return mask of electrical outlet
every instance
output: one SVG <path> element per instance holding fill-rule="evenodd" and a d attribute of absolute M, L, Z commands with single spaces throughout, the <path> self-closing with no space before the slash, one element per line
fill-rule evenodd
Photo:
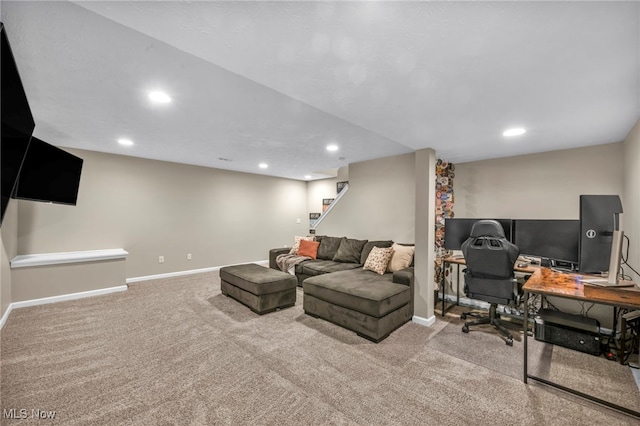
<path fill-rule="evenodd" d="M 300 224 L 301 223 L 301 219 L 299 218 L 297 218 L 296 221 L 297 224 Z"/>
<path fill-rule="evenodd" d="M 164 263 L 164 256 L 159 256 L 159 263 Z"/>
<path fill-rule="evenodd" d="M 187 260 L 192 260 L 192 255 L 193 254 L 189 253 L 187 255 Z"/>

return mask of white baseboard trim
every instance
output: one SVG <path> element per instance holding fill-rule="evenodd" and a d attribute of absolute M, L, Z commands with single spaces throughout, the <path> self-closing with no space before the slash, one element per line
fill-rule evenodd
<path fill-rule="evenodd" d="M 191 270 L 179 271 L 167 273 L 152 275 L 127 278 L 126 281 L 127 284 L 158 279 L 169 278 L 181 276 L 201 273 L 218 271 L 225 266 L 230 266 L 247 263 L 253 263 L 261 265 L 268 265 L 269 260 L 262 260 L 258 261 L 250 262 L 245 262 L 234 264 L 204 268 Z"/>
<path fill-rule="evenodd" d="M 2 329 L 8 318 L 13 308 L 12 304 L 9 304 L 8 308 L 7 309 L 4 314 L 0 320 L 0 330 Z"/>
<path fill-rule="evenodd" d="M 194 269 L 195 270 L 180 271 L 167 273 L 152 275 L 127 278 L 126 283 L 128 284 L 146 281 L 158 279 L 170 278 L 175 277 L 208 272 L 212 272 L 220 269 L 220 267 L 208 267 L 210 268 Z"/>
<path fill-rule="evenodd" d="M 129 288 L 125 285 L 120 286 L 106 288 L 62 295 L 42 298 L 23 301 L 15 302 L 11 304 L 12 308 L 20 308 L 40 305 L 65 301 L 73 300 L 90 297 L 107 294 L 115 292 L 125 291 Z"/>
<path fill-rule="evenodd" d="M 420 317 L 414 315 L 412 318 L 412 322 L 413 322 L 419 325 L 428 327 L 433 325 L 434 324 L 436 320 L 435 315 L 430 316 L 432 317 L 426 318 Z"/>
<path fill-rule="evenodd" d="M 12 310 L 15 309 L 34 306 L 67 301 L 96 296 L 117 292 L 125 291 L 129 288 L 125 285 L 112 287 L 101 289 L 93 290 L 62 295 L 29 300 L 16 302 L 11 303 L 0 321 L 0 329 L 4 326 Z"/>

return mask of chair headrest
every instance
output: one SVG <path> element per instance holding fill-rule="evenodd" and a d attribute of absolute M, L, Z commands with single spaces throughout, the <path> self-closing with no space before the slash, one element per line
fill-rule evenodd
<path fill-rule="evenodd" d="M 494 220 L 479 220 L 473 224 L 471 231 L 470 237 L 481 237 L 485 236 L 487 237 L 506 238 L 503 228 L 498 221 Z"/>

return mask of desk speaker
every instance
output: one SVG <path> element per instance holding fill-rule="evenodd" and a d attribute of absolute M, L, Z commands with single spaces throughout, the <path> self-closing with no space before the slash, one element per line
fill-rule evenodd
<path fill-rule="evenodd" d="M 578 315 L 574 315 L 546 309 L 541 309 L 535 319 L 535 339 L 541 341 L 565 347 L 593 355 L 600 355 L 601 351 L 600 344 L 600 326 L 597 320 L 588 318 Z"/>

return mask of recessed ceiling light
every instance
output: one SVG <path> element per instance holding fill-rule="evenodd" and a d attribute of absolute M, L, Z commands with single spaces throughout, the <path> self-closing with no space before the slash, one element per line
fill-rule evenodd
<path fill-rule="evenodd" d="M 125 146 L 129 146 L 133 145 L 133 142 L 129 139 L 124 138 L 120 138 L 119 140 L 118 138 L 118 143 Z"/>
<path fill-rule="evenodd" d="M 167 103 L 171 102 L 171 98 L 164 92 L 160 91 L 150 91 L 148 95 L 151 100 L 158 103 Z"/>
<path fill-rule="evenodd" d="M 305 179 L 310 179 L 313 177 L 310 175 L 305 175 Z"/>
<path fill-rule="evenodd" d="M 268 168 L 268 164 L 264 163 L 260 163 L 259 166 L 260 168 L 264 169 Z"/>
<path fill-rule="evenodd" d="M 527 131 L 523 128 L 513 128 L 506 130 L 503 132 L 503 136 L 516 136 L 524 134 Z"/>
<path fill-rule="evenodd" d="M 332 145 L 329 145 L 325 148 L 329 151 L 336 151 L 338 150 L 338 146 L 334 144 L 330 144 Z"/>

